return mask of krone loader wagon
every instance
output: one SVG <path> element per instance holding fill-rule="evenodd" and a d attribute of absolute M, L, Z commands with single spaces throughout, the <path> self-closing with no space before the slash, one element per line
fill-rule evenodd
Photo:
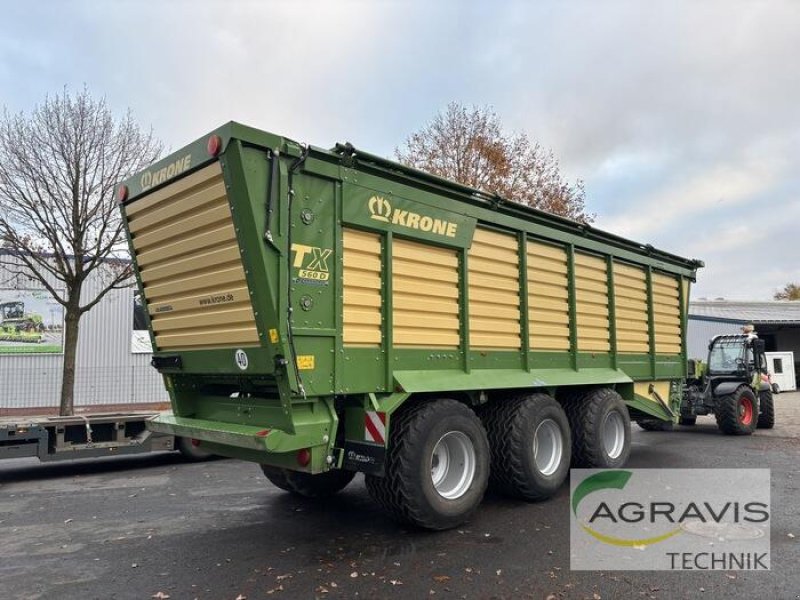
<path fill-rule="evenodd" d="M 257 462 L 273 485 L 298 495 L 321 497 L 340 491 L 361 471 L 372 497 L 395 518 L 427 528 L 444 529 L 463 523 L 478 508 L 488 483 L 523 500 L 547 499 L 563 483 L 570 465 L 620 468 L 630 455 L 630 420 L 677 421 L 686 366 L 685 335 L 689 288 L 701 264 L 444 180 L 344 145 L 324 150 L 231 122 L 119 185 L 117 191 L 140 287 L 147 304 L 155 367 L 163 374 L 174 410 L 148 423 L 151 430 L 197 440 L 207 452 Z"/>

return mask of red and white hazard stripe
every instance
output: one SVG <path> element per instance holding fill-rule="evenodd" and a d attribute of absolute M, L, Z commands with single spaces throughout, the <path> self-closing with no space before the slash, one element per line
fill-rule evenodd
<path fill-rule="evenodd" d="M 366 411 L 365 414 L 365 439 L 366 441 L 385 445 L 385 428 L 386 416 L 384 412 Z"/>

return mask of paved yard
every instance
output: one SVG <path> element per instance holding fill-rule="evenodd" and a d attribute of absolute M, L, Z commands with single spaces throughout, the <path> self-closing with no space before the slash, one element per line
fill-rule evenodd
<path fill-rule="evenodd" d="M 635 431 L 631 467 L 771 467 L 773 488 L 772 571 L 768 573 L 728 572 L 573 572 L 569 571 L 568 489 L 546 503 L 526 504 L 489 495 L 474 521 L 460 530 L 434 534 L 406 529 L 391 522 L 372 504 L 360 477 L 340 495 L 324 504 L 300 500 L 270 487 L 255 465 L 228 460 L 189 465 L 173 454 L 46 466 L 27 460 L 0 462 L 0 598 L 149 598 L 169 595 L 172 599 L 339 598 L 592 598 L 800 598 L 800 473 L 800 394 L 778 395 L 778 427 L 745 439 L 718 435 L 713 419 L 700 418 L 697 426 L 669 433 Z"/>

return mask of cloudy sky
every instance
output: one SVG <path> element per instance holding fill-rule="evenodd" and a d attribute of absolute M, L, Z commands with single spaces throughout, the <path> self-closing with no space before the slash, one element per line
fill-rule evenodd
<path fill-rule="evenodd" d="M 115 110 L 129 108 L 173 149 L 232 119 L 324 147 L 345 140 L 385 156 L 451 100 L 493 107 L 510 130 L 522 131 L 557 152 L 567 177 L 585 179 L 589 210 L 598 214 L 597 226 L 678 254 L 705 260 L 693 298 L 767 299 L 787 281 L 800 281 L 800 2 L 746 0 L 645 2 L 608 0 L 519 2 L 268 1 L 248 2 L 159 1 L 23 2 L 0 0 L 3 26 L 0 35 L 0 102 L 12 111 L 28 110 L 49 92 L 86 85 L 95 95 L 104 95 Z"/>

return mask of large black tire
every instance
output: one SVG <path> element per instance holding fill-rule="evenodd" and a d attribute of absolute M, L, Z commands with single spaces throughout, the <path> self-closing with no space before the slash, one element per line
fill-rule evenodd
<path fill-rule="evenodd" d="M 571 453 L 571 444 L 569 422 L 561 405 L 548 395 L 537 393 L 492 402 L 482 410 L 481 414 L 487 432 L 491 450 L 491 462 L 490 485 L 503 493 L 529 501 L 537 501 L 551 497 L 561 487 L 569 472 Z"/>
<path fill-rule="evenodd" d="M 175 447 L 187 461 L 194 462 L 199 462 L 208 460 L 214 456 L 214 455 L 197 446 L 191 438 L 179 437 L 175 439 Z"/>
<path fill-rule="evenodd" d="M 764 390 L 759 393 L 759 411 L 758 415 L 757 428 L 768 429 L 773 429 L 775 422 L 775 412 L 773 395 L 771 390 Z"/>
<path fill-rule="evenodd" d="M 666 421 L 659 419 L 646 419 L 637 421 L 637 425 L 641 428 L 647 431 L 655 432 L 672 431 L 674 427 L 672 422 Z"/>
<path fill-rule="evenodd" d="M 685 426 L 694 426 L 696 423 L 697 417 L 695 414 L 690 416 L 681 416 L 679 420 L 679 424 Z"/>
<path fill-rule="evenodd" d="M 742 385 L 731 394 L 718 398 L 715 413 L 718 429 L 728 435 L 751 435 L 756 428 L 758 411 L 758 403 L 754 392 L 747 385 Z"/>
<path fill-rule="evenodd" d="M 263 473 L 272 484 L 281 489 L 290 493 L 307 498 L 322 498 L 330 496 L 344 489 L 352 480 L 356 473 L 352 471 L 340 470 L 333 470 L 323 473 L 314 475 L 306 473 L 264 465 L 260 465 Z"/>
<path fill-rule="evenodd" d="M 627 407 L 619 394 L 614 390 L 607 388 L 598 388 L 573 394 L 562 401 L 572 430 L 572 463 L 574 467 L 595 468 L 617 468 L 624 465 L 630 454 L 631 438 L 630 417 Z"/>
<path fill-rule="evenodd" d="M 366 475 L 367 489 L 375 501 L 395 519 L 427 529 L 438 530 L 453 528 L 469 520 L 482 501 L 488 483 L 490 454 L 486 433 L 480 420 L 470 408 L 456 400 L 443 399 L 432 401 L 415 403 L 401 409 L 391 417 L 389 443 L 385 465 L 385 477 Z M 441 457 L 442 447 L 452 443 L 464 449 L 465 456 L 473 449 L 471 458 L 444 461 Z M 463 482 L 450 488 L 450 481 Z M 434 476 L 439 483 L 441 492 L 437 491 Z M 452 463 L 452 480 L 447 466 Z M 466 474 L 459 480 L 459 469 Z M 458 451 L 454 449 L 451 456 L 458 456 Z M 439 469 L 445 464 L 444 476 Z"/>

